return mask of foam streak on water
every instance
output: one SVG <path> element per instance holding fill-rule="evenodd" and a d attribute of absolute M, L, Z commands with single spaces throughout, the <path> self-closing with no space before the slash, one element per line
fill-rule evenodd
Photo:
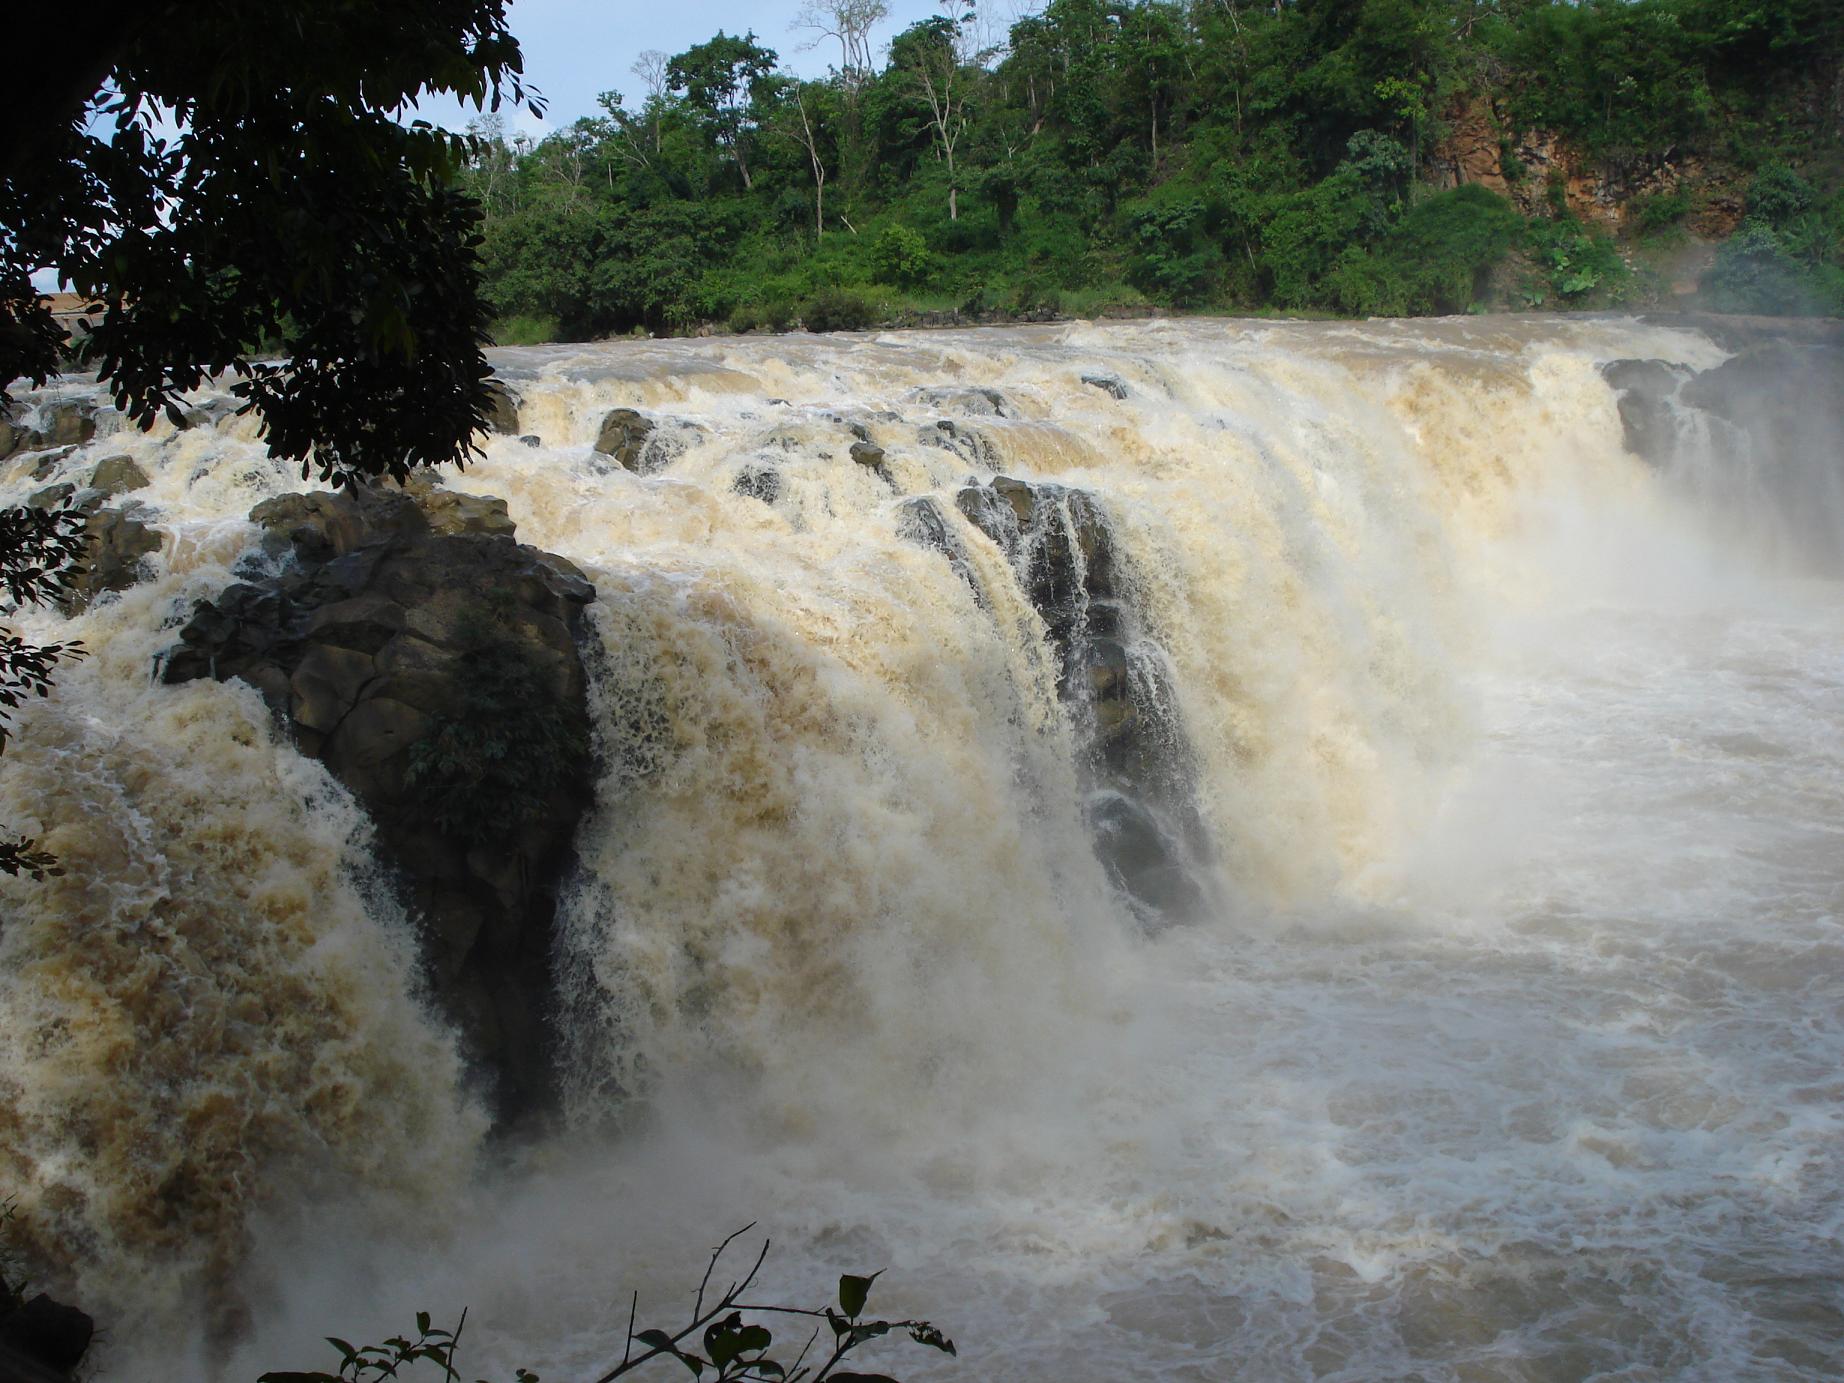
<path fill-rule="evenodd" d="M 468 1316 L 475 1371 L 577 1378 L 617 1355 L 630 1287 L 664 1324 L 717 1238 L 753 1218 L 777 1238 L 764 1296 L 823 1298 L 830 1273 L 890 1266 L 874 1306 L 934 1316 L 962 1343 L 963 1364 L 888 1356 L 902 1377 L 1008 1380 L 1831 1378 L 1844 1345 L 1844 928 L 1844 609 L 1837 585 L 1757 565 L 1720 505 L 1627 454 L 1601 361 L 1652 356 L 1707 369 L 1723 356 L 1702 337 L 1633 323 L 1536 320 L 1365 325 L 1180 323 L 550 348 L 501 355 L 536 448 L 502 436 L 455 487 L 505 496 L 522 540 L 570 557 L 593 579 L 592 701 L 606 774 L 562 920 L 571 1131 L 513 1156 L 484 1149 L 449 1040 L 416 997 L 407 926 L 367 867 L 368 828 L 337 785 L 272 737 L 251 692 L 148 684 L 161 624 L 219 585 L 253 535 L 241 515 L 288 483 L 245 432 L 106 436 L 63 465 L 128 450 L 155 479 L 144 495 L 171 538 L 156 580 L 80 621 L 98 656 L 70 673 L 0 763 L 0 819 L 38 829 L 76 868 L 56 889 L 0 883 L 0 1027 L 11 1084 L 0 1162 L 79 1291 L 145 1332 L 113 1346 L 119 1377 L 163 1379 L 313 1365 L 316 1337 L 395 1330 L 418 1308 Z M 1123 555 L 1125 586 L 1183 728 L 1187 778 L 1217 869 L 1209 917 L 1148 936 L 1090 849 L 1080 717 L 1061 699 L 1043 624 L 1002 553 L 950 501 L 1000 472 L 1097 496 Z M 640 408 L 684 444 L 668 468 L 630 475 L 589 446 L 611 407 Z M 940 495 L 963 565 L 904 537 L 904 500 Z M 203 1325 L 226 1277 L 241 1277 L 253 1329 Z M 849 459 L 855 422 L 886 452 L 878 469 Z M 772 469 L 772 505 L 734 487 Z M 929 445 L 942 418 L 978 441 Z M 13 468 L 0 501 L 42 485 Z"/>

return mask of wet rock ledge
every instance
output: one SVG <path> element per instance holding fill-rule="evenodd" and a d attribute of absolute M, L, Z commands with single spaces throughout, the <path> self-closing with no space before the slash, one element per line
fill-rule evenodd
<path fill-rule="evenodd" d="M 583 609 L 595 590 L 568 561 L 516 542 L 504 501 L 448 492 L 421 480 L 410 487 L 283 495 L 252 510 L 278 571 L 200 604 L 163 664 L 166 682 L 239 677 L 259 689 L 300 750 L 322 761 L 357 797 L 376 823 L 381 856 L 396 875 L 404 903 L 421 926 L 432 993 L 457 1026 L 471 1061 L 490 1077 L 498 1114 L 509 1122 L 549 1107 L 555 1087 L 548 1025 L 556 891 L 570 861 L 574 828 L 593 796 L 585 674 L 578 647 Z"/>

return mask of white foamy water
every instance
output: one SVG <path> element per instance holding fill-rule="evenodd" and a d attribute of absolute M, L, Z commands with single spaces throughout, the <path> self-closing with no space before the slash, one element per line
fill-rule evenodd
<path fill-rule="evenodd" d="M 1844 1111 L 1844 610 L 1838 586 L 1740 540 L 1757 526 L 1628 455 L 1599 362 L 1638 355 L 1709 367 L 1723 358 L 1702 336 L 1620 322 L 1515 320 L 1353 325 L 1190 323 L 571 347 L 501 353 L 536 448 L 503 437 L 452 487 L 506 497 L 522 540 L 570 557 L 594 580 L 592 702 L 606 771 L 562 922 L 570 1129 L 535 1147 L 493 1148 L 464 1090 L 451 1039 L 416 998 L 411 930 L 369 868 L 368 826 L 335 782 L 275 738 L 247 688 L 152 685 L 150 661 L 254 539 L 248 507 L 295 482 L 243 431 L 104 435 L 48 477 L 0 469 L 0 502 L 125 450 L 150 473 L 149 520 L 171 535 L 155 580 L 69 624 L 43 615 L 27 630 L 91 643 L 0 761 L 0 820 L 38 832 L 72 867 L 53 887 L 0 881 L 0 1038 L 8 1055 L 0 1160 L 39 1248 L 116 1331 L 104 1359 L 112 1378 L 227 1379 L 331 1363 L 319 1336 L 372 1337 L 468 1307 L 468 1376 L 593 1377 L 618 1356 L 629 1302 L 675 1330 L 710 1245 L 751 1219 L 776 1240 L 760 1299 L 819 1304 L 837 1272 L 886 1268 L 873 1307 L 934 1318 L 961 1344 L 959 1363 L 894 1345 L 870 1362 L 912 1380 L 1834 1378 L 1844 1342 L 1840 1111 Z M 902 538 L 902 502 L 1003 473 L 1087 490 L 1107 511 L 1146 648 L 1167 671 L 1215 871 L 1209 917 L 1148 935 L 1089 849 L 1081 723 L 1060 701 L 1042 623 L 996 548 L 947 506 L 982 595 L 939 554 Z M 683 424 L 684 454 L 640 478 L 590 451 L 602 415 L 620 405 Z M 983 440 L 963 455 L 922 440 L 943 417 Z M 849 460 L 854 421 L 887 452 L 882 473 Z M 773 505 L 732 489 L 739 474 L 774 469 Z M 1005 417 L 962 392 L 972 385 L 1002 391 Z"/>

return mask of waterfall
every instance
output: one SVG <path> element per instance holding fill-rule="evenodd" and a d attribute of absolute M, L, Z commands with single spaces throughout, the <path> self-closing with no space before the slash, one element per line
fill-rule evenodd
<path fill-rule="evenodd" d="M 15 503 L 123 453 L 149 477 L 135 514 L 163 536 L 144 581 L 72 618 L 26 611 L 22 632 L 87 644 L 0 757 L 0 821 L 39 836 L 68 869 L 48 884 L 0 880 L 0 1170 L 32 1253 L 117 1330 L 120 1376 L 230 1379 L 314 1363 L 314 1341 L 464 1307 L 488 1362 L 573 1378 L 618 1352 L 628 1287 L 667 1309 L 717 1238 L 753 1218 L 777 1234 L 776 1291 L 888 1263 L 891 1304 L 952 1324 L 973 1372 L 904 1359 L 902 1377 L 1579 1377 L 1600 1368 L 1727 1373 L 1765 1352 L 1797 1369 L 1844 1338 L 1823 1284 L 1837 1272 L 1837 975 L 1844 637 L 1831 580 L 1766 560 L 1734 527 L 1740 490 L 1835 552 L 1835 464 L 1740 481 L 1682 393 L 1662 465 L 1630 452 L 1609 361 L 1663 361 L 1674 383 L 1729 356 L 1698 331 L 1619 320 L 1524 318 L 1352 324 L 1189 321 L 543 347 L 495 353 L 517 421 L 446 487 L 504 498 L 521 541 L 569 559 L 596 586 L 583 640 L 598 783 L 558 908 L 556 1032 L 564 1091 L 557 1127 L 518 1147 L 491 1140 L 478 1088 L 418 969 L 417 930 L 353 795 L 277 730 L 255 688 L 151 675 L 195 603 L 275 563 L 246 514 L 299 482 L 267 459 L 248 419 L 139 434 L 103 407 L 95 440 L 67 454 L 0 460 L 0 503 Z M 35 406 L 91 395 L 65 379 Z"/>

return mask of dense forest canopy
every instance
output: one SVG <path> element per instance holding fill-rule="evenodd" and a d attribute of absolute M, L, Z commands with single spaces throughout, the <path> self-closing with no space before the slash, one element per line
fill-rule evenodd
<path fill-rule="evenodd" d="M 1844 4 L 1821 0 L 1055 0 L 1004 29 L 966 0 L 952 0 L 874 53 L 867 34 L 886 11 L 880 0 L 817 0 L 791 20 L 793 43 L 817 40 L 837 62 L 824 80 L 797 80 L 761 36 L 720 34 L 677 55 L 648 54 L 601 111 L 537 143 L 507 143 L 493 125 L 468 178 L 484 205 L 489 294 L 505 340 L 731 325 L 846 327 L 905 311 L 1033 312 L 1155 305 L 1380 314 L 1601 305 L 1670 297 L 1674 281 L 1702 279 L 1701 306 L 1781 312 L 1844 308 L 1844 203 L 1839 202 Z"/>

